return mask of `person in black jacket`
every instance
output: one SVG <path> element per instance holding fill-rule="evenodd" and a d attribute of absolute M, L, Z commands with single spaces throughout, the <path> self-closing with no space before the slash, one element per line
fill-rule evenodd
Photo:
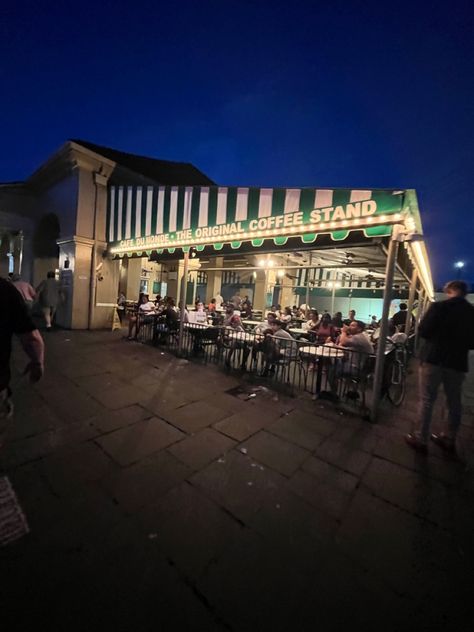
<path fill-rule="evenodd" d="M 449 299 L 432 304 L 419 326 L 419 333 L 422 339 L 419 374 L 420 390 L 420 408 L 417 429 L 405 437 L 407 443 L 412 447 L 423 452 L 427 452 L 427 445 L 430 434 L 431 417 L 440 384 L 443 384 L 448 408 L 448 427 L 445 432 L 431 434 L 431 439 L 442 448 L 454 452 L 456 437 L 461 422 L 462 406 L 462 386 L 468 367 L 468 351 L 474 348 L 474 307 L 465 298 L 468 291 L 467 284 L 462 281 L 450 281 L 443 289 Z"/>

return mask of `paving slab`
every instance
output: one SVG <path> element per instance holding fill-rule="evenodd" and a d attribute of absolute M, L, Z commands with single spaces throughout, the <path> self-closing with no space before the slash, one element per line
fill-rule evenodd
<path fill-rule="evenodd" d="M 255 435 L 242 443 L 239 449 L 244 450 L 253 459 L 269 467 L 286 476 L 291 476 L 297 469 L 311 454 L 306 450 L 265 431 L 260 431 Z"/>
<path fill-rule="evenodd" d="M 343 516 L 349 505 L 350 499 L 350 495 L 339 488 L 335 486 L 329 486 L 314 476 L 302 470 L 298 470 L 289 480 L 287 486 L 293 493 L 301 497 L 307 502 L 319 510 L 327 514 L 332 518 L 341 522 Z"/>
<path fill-rule="evenodd" d="M 108 472 L 100 481 L 100 486 L 126 514 L 132 514 L 143 507 L 155 502 L 172 488 L 178 485 L 191 474 L 190 468 L 170 454 L 166 450 L 162 450 L 126 468 L 118 467 Z"/>
<path fill-rule="evenodd" d="M 82 421 L 100 413 L 104 409 L 98 402 L 88 394 L 81 390 L 81 388 L 72 383 L 60 385 L 52 385 L 48 387 L 42 387 L 40 393 L 46 404 L 60 417 L 67 422 Z"/>
<path fill-rule="evenodd" d="M 125 467 L 167 447 L 173 443 L 182 439 L 185 435 L 163 420 L 154 417 L 149 419 L 138 422 L 132 426 L 125 427 L 103 436 L 97 438 L 96 442 L 114 461 Z"/>
<path fill-rule="evenodd" d="M 66 446 L 57 450 L 41 459 L 38 463 L 38 469 L 41 475 L 48 483 L 54 494 L 59 497 L 67 497 L 79 493 L 85 483 L 93 483 L 99 481 L 111 471 L 118 468 L 113 461 L 92 440 L 78 444 Z"/>
<path fill-rule="evenodd" d="M 271 425 L 279 415 L 279 412 L 273 415 L 269 414 L 264 414 L 259 410 L 250 409 L 252 410 L 241 410 L 214 424 L 214 428 L 220 432 L 238 441 L 242 441 L 255 434 L 262 429 Z"/>
<path fill-rule="evenodd" d="M 317 414 L 313 414 L 312 418 L 313 422 L 312 426 L 313 432 L 321 436 L 327 437 L 334 433 L 337 428 L 336 421 L 318 416 Z M 289 412 L 285 417 L 286 421 L 289 422 L 301 423 L 307 426 L 308 420 L 308 411 L 297 408 Z"/>
<path fill-rule="evenodd" d="M 450 582 L 456 583 L 462 576 L 463 558 L 456 548 L 454 540 L 443 531 L 421 519 L 374 496 L 363 489 L 358 489 L 352 500 L 336 538 L 338 543 L 351 559 L 355 560 L 371 571 L 396 590 L 396 594 L 427 599 L 442 599 L 445 591 L 446 597 L 453 591 Z M 458 575 L 456 568 L 461 570 Z"/>
<path fill-rule="evenodd" d="M 126 426 L 129 426 L 143 419 L 149 418 L 153 416 L 151 412 L 139 405 L 134 404 L 117 410 L 105 410 L 99 415 L 91 418 L 89 421 L 101 434 L 105 434 Z"/>
<path fill-rule="evenodd" d="M 318 554 L 303 548 L 281 547 L 251 532 L 247 532 L 241 537 L 212 565 L 198 582 L 198 588 L 214 606 L 223 619 L 232 622 L 232 630 L 267 630 L 277 632 L 285 632 L 289 630 L 317 629 L 318 612 L 313 611 L 314 620 L 311 627 L 302 629 L 299 625 L 300 613 L 302 609 L 312 609 L 306 599 L 308 584 L 316 569 L 323 572 L 318 561 Z"/>
<path fill-rule="evenodd" d="M 171 446 L 168 451 L 194 471 L 201 469 L 212 461 L 220 457 L 224 457 L 227 452 L 237 445 L 237 442 L 211 428 L 206 428 Z"/>
<path fill-rule="evenodd" d="M 9 442 L 0 454 L 0 466 L 8 470 L 39 459 L 53 452 L 58 448 L 69 445 L 78 444 L 91 439 L 98 435 L 98 431 L 87 421 L 70 423 L 62 427 L 30 437 Z"/>
<path fill-rule="evenodd" d="M 451 502 L 451 496 L 446 485 L 422 474 L 386 460 L 374 457 L 362 478 L 362 484 L 368 488 L 371 492 L 394 505 L 446 528 L 453 528 L 453 516 Z"/>
<path fill-rule="evenodd" d="M 192 403 L 170 411 L 163 411 L 161 416 L 178 428 L 187 433 L 193 433 L 211 425 L 224 418 L 228 415 L 228 412 L 218 407 L 214 406 L 212 402 L 202 401 Z"/>
<path fill-rule="evenodd" d="M 245 524 L 257 510 L 258 510 L 267 496 L 279 490 L 284 484 L 287 479 L 278 473 L 255 462 L 249 457 L 233 450 L 226 457 L 211 464 L 193 476 L 189 480 L 217 503 L 225 508 Z"/>
<path fill-rule="evenodd" d="M 374 455 L 398 464 L 410 469 L 418 471 L 426 476 L 436 479 L 444 483 L 457 487 L 462 486 L 466 473 L 463 463 L 446 456 L 435 446 L 429 446 L 430 454 L 427 455 L 418 453 L 409 447 L 405 442 L 402 434 L 397 434 L 393 439 L 379 438 L 374 450 Z"/>
<path fill-rule="evenodd" d="M 295 548 L 308 551 L 319 551 L 322 545 L 326 546 L 333 538 L 339 526 L 338 522 L 327 514 L 307 502 L 301 497 L 293 493 L 288 488 L 281 488 L 275 493 L 264 499 L 261 508 L 248 520 L 251 528 L 282 549 Z"/>
<path fill-rule="evenodd" d="M 350 444 L 329 439 L 318 446 L 314 452 L 317 457 L 339 468 L 355 475 L 360 476 L 368 466 L 372 457 L 369 453 L 358 449 L 354 449 Z"/>
<path fill-rule="evenodd" d="M 281 417 L 271 424 L 268 430 L 271 433 L 279 437 L 308 450 L 312 451 L 324 441 L 325 436 L 319 433 L 315 430 L 314 415 L 292 415 L 288 414 Z"/>
<path fill-rule="evenodd" d="M 234 542 L 239 540 L 244 528 L 226 512 L 196 488 L 188 483 L 184 482 L 164 496 L 157 502 L 141 511 L 138 517 L 143 527 L 143 533 L 156 540 L 156 545 L 163 553 L 184 575 L 196 581 L 215 560 Z"/>
<path fill-rule="evenodd" d="M 356 488 L 359 483 L 359 478 L 314 456 L 305 460 L 301 467 L 302 470 L 313 476 L 323 483 L 327 485 L 329 490 L 334 487 L 347 494 L 351 494 Z"/>

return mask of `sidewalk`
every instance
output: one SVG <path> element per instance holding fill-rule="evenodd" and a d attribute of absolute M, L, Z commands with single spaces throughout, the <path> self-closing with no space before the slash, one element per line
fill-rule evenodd
<path fill-rule="evenodd" d="M 30 524 L 31 534 L 0 550 L 2 574 L 0 605 L 4 630 L 33 630 L 44 624 L 53 632 L 104 629 L 123 631 L 161 630 L 306 631 L 342 630 L 347 626 L 369 630 L 466 630 L 472 619 L 471 579 L 474 556 L 474 481 L 472 461 L 474 433 L 474 381 L 471 373 L 466 392 L 467 412 L 462 432 L 462 461 L 450 461 L 433 445 L 428 456 L 418 456 L 403 443 L 403 432 L 409 430 L 417 402 L 413 378 L 405 405 L 397 410 L 387 408 L 376 426 L 305 398 L 289 398 L 264 390 L 245 400 L 228 392 L 240 385 L 236 377 L 213 368 L 183 361 L 153 348 L 123 340 L 119 333 L 55 332 L 47 336 L 47 370 L 43 381 L 33 388 L 14 373 L 16 416 L 7 444 L 0 454 L 0 475 L 8 475 Z M 15 357 L 19 369 L 26 362 L 19 351 Z"/>

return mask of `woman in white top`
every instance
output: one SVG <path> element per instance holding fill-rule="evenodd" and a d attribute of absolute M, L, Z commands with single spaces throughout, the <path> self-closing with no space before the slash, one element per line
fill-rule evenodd
<path fill-rule="evenodd" d="M 139 325 L 139 316 L 142 317 L 148 314 L 149 315 L 155 312 L 155 304 L 149 300 L 149 296 L 145 293 L 141 293 L 137 305 L 137 311 L 136 315 L 130 317 L 129 321 L 128 338 L 129 340 L 136 339 L 138 333 Z M 135 327 L 135 336 L 133 336 L 133 330 Z"/>
<path fill-rule="evenodd" d="M 291 309 L 290 307 L 285 307 L 284 310 L 283 314 L 281 314 L 280 319 L 280 321 L 286 325 L 287 325 L 291 322 L 292 318 L 292 314 Z"/>

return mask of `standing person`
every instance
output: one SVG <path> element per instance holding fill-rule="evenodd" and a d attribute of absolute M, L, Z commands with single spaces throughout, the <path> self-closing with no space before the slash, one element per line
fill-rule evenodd
<path fill-rule="evenodd" d="M 338 329 L 341 329 L 344 323 L 343 324 L 342 316 L 342 312 L 338 311 L 340 312 L 336 312 L 332 318 L 332 325 Z"/>
<path fill-rule="evenodd" d="M 32 310 L 33 304 L 36 298 L 36 293 L 33 287 L 27 282 L 22 280 L 19 274 L 14 273 L 11 278 L 11 281 L 14 287 L 19 291 L 22 296 L 29 313 L 31 314 Z"/>
<path fill-rule="evenodd" d="M 25 371 L 29 376 L 31 382 L 36 382 L 42 377 L 44 364 L 44 344 L 40 334 L 30 318 L 26 307 L 20 295 L 10 282 L 4 279 L 0 279 L 0 304 L 2 308 L 0 312 L 0 425 L 4 426 L 5 422 L 13 415 L 13 405 L 11 399 L 10 380 L 11 376 L 10 368 L 11 343 L 13 334 L 17 335 L 24 350 L 30 359 Z M 1 438 L 4 428 L 0 428 L 0 445 L 2 440 Z"/>
<path fill-rule="evenodd" d="M 46 330 L 51 332 L 52 325 L 59 301 L 59 283 L 56 279 L 54 270 L 47 273 L 47 279 L 41 282 L 37 289 L 38 298 L 42 309 L 46 324 Z"/>
<path fill-rule="evenodd" d="M 349 310 L 348 314 L 348 318 L 344 320 L 344 325 L 350 326 L 349 325 L 356 320 L 356 311 L 354 310 Z"/>
<path fill-rule="evenodd" d="M 444 288 L 447 300 L 432 304 L 419 325 L 418 331 L 423 343 L 420 350 L 419 385 L 420 389 L 419 410 L 416 430 L 405 437 L 406 442 L 412 447 L 422 452 L 426 452 L 430 431 L 432 413 L 440 384 L 443 384 L 448 408 L 448 425 L 445 431 L 430 435 L 432 439 L 438 446 L 455 453 L 456 437 L 461 423 L 462 407 L 462 386 L 468 367 L 468 351 L 474 348 L 474 307 L 465 298 L 468 292 L 468 285 L 462 281 L 449 281 Z"/>
<path fill-rule="evenodd" d="M 240 310 L 241 304 L 242 302 L 239 291 L 238 293 L 237 291 L 233 297 L 232 297 L 231 301 L 235 308 L 235 309 Z"/>
<path fill-rule="evenodd" d="M 399 311 L 395 313 L 391 319 L 393 323 L 398 329 L 398 331 L 403 332 L 405 331 L 405 327 L 407 315 L 408 306 L 404 303 L 399 303 Z M 413 315 L 411 315 L 411 327 L 414 326 L 415 319 Z"/>
<path fill-rule="evenodd" d="M 220 292 L 217 292 L 217 293 L 215 296 L 216 305 L 216 309 L 220 309 L 224 300 Z"/>
<path fill-rule="evenodd" d="M 208 311 L 209 313 L 217 311 L 216 310 L 216 299 L 214 298 L 213 297 L 208 305 Z"/>
<path fill-rule="evenodd" d="M 126 298 L 123 292 L 120 292 L 118 297 L 117 300 L 117 312 L 120 322 L 121 326 L 123 322 L 125 312 L 126 302 Z"/>

